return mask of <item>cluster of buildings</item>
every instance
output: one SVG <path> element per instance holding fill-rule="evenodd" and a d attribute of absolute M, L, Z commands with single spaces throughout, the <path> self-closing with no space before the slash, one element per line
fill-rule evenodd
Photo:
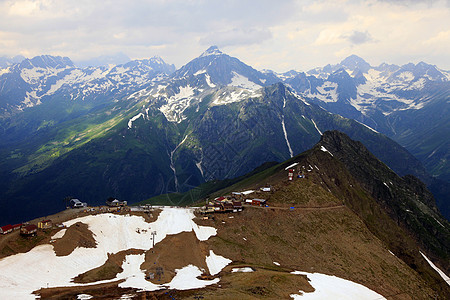
<path fill-rule="evenodd" d="M 259 193 L 258 194 L 271 191 L 271 187 L 263 187 L 259 191 L 251 190 L 240 192 L 232 192 L 232 194 L 227 196 L 223 196 L 216 198 L 212 201 L 210 201 L 204 206 L 200 210 L 201 213 L 217 213 L 238 212 L 243 210 L 244 205 L 261 206 L 267 206 L 265 199 L 255 198 L 249 196 L 255 193 Z"/>
<path fill-rule="evenodd" d="M 44 230 L 53 228 L 53 223 L 50 219 L 38 221 L 37 225 L 25 223 L 21 223 L 13 225 L 9 224 L 0 227 L 0 234 L 5 235 L 17 230 L 20 230 L 20 234 L 23 236 L 33 236 L 37 234 L 38 230 Z M 107 206 L 106 208 L 100 208 L 99 211 L 105 211 L 110 212 L 119 211 L 127 206 L 127 201 L 123 201 L 113 198 L 108 198 L 106 202 Z M 86 202 L 81 202 L 79 199 L 73 198 L 69 201 L 70 208 L 86 208 L 89 210 L 96 210 L 93 208 L 88 208 Z"/>
<path fill-rule="evenodd" d="M 23 224 L 22 223 L 13 225 L 10 224 L 0 227 L 0 234 L 2 234 L 4 235 L 12 232 L 21 228 Z"/>
<path fill-rule="evenodd" d="M 38 222 L 36 226 L 35 224 L 22 223 L 11 225 L 10 224 L 0 227 L 0 234 L 1 234 L 5 235 L 17 230 L 20 230 L 20 235 L 25 236 L 33 236 L 37 234 L 38 229 L 44 230 L 53 228 L 53 223 L 51 220 L 47 219 L 48 220 L 43 220 Z"/>

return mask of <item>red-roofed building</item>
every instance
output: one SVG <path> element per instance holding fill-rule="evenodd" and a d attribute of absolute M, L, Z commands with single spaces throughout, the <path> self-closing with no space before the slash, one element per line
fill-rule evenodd
<path fill-rule="evenodd" d="M 23 224 L 21 223 L 17 224 L 16 224 L 12 226 L 13 228 L 13 230 L 17 230 L 21 228 Z"/>
<path fill-rule="evenodd" d="M 28 225 L 21 228 L 20 230 L 20 234 L 25 236 L 36 235 L 38 227 L 36 225 L 32 224 L 33 225 Z"/>
<path fill-rule="evenodd" d="M 13 226 L 9 224 L 1 227 L 0 228 L 0 233 L 3 234 L 7 234 L 13 231 Z"/>
<path fill-rule="evenodd" d="M 258 206 L 264 206 L 266 204 L 266 200 L 264 199 L 252 199 L 251 205 Z"/>

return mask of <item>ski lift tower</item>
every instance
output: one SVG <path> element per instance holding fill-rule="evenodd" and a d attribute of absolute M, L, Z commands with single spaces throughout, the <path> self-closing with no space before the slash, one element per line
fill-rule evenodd
<path fill-rule="evenodd" d="M 155 237 L 157 233 L 156 231 L 152 231 L 151 233 L 153 242 L 153 247 L 151 248 L 154 248 L 155 242 Z"/>

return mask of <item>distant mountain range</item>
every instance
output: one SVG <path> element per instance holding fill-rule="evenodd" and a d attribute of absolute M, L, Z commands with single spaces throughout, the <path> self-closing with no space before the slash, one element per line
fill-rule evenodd
<path fill-rule="evenodd" d="M 279 74 L 280 78 L 297 92 L 331 112 L 359 121 L 392 138 L 408 149 L 414 155 L 421 160 L 432 174 L 446 181 L 450 180 L 449 166 L 450 132 L 449 98 L 450 94 L 450 72 L 442 70 L 432 65 L 421 62 L 416 65 L 411 63 L 401 66 L 382 64 L 377 67 L 373 67 L 359 57 L 352 55 L 336 65 L 328 65 L 323 68 L 317 68 L 306 73 L 292 71 L 284 74 Z"/>
<path fill-rule="evenodd" d="M 379 158 L 400 175 L 414 174 L 435 188 L 439 206 L 444 212 L 448 209 L 445 182 L 438 182 L 427 173 L 447 179 L 448 131 L 448 73 L 423 63 L 401 67 L 382 65 L 374 69 L 358 57 L 351 56 L 338 65 L 313 70 L 307 73 L 289 72 L 281 75 L 270 71 L 261 72 L 222 52 L 216 47 L 212 47 L 178 70 L 158 58 L 128 62 L 118 66 L 78 68 L 66 57 L 39 56 L 0 70 L 0 154 L 1 198 L 3 203 L 13 203 L 8 209 L 11 214 L 25 202 L 29 204 L 28 214 L 34 214 L 41 208 L 33 201 L 44 201 L 55 210 L 59 209 L 65 196 L 72 195 L 94 204 L 102 203 L 109 196 L 136 201 L 172 191 L 185 191 L 206 181 L 240 176 L 269 161 L 283 161 L 312 147 L 325 130 L 339 130 L 362 142 Z M 427 171 L 420 161 L 395 142 L 377 131 L 400 141 L 427 166 Z M 430 122 L 410 125 L 428 117 Z"/>

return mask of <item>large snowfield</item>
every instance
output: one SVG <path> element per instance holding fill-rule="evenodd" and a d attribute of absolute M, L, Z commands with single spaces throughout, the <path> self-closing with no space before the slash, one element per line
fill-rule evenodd
<path fill-rule="evenodd" d="M 123 271 L 113 279 L 84 284 L 73 283 L 72 279 L 78 275 L 100 266 L 104 264 L 108 258 L 108 253 L 117 253 L 124 250 L 133 249 L 149 250 L 153 247 L 152 232 L 156 231 L 155 244 L 162 241 L 168 235 L 172 235 L 184 232 L 194 232 L 199 241 L 205 241 L 218 232 L 212 227 L 197 225 L 193 220 L 194 216 L 193 209 L 183 208 L 163 207 L 160 214 L 155 222 L 149 223 L 140 216 L 103 214 L 82 217 L 63 223 L 67 228 L 78 222 L 86 223 L 93 234 L 97 244 L 97 248 L 77 248 L 70 254 L 66 256 L 56 256 L 52 245 L 48 244 L 37 246 L 28 252 L 7 257 L 0 260 L 0 299 L 36 299 L 32 292 L 47 287 L 83 286 L 124 280 L 118 287 L 129 287 L 147 291 L 153 291 L 166 288 L 180 290 L 202 288 L 219 282 L 219 277 L 212 280 L 201 280 L 197 278 L 203 273 L 199 266 L 189 265 L 177 270 L 176 274 L 172 281 L 166 284 L 157 285 L 145 280 L 145 274 L 140 268 L 145 258 L 145 254 L 136 254 L 126 255 L 125 260 L 122 265 Z M 316 291 L 312 293 L 305 293 L 301 295 L 291 295 L 296 299 L 350 299 L 384 299 L 382 296 L 361 285 L 336 277 L 316 273 L 292 272 L 296 274 L 302 274 L 307 275 Z M 215 275 L 233 261 L 214 253 L 211 249 L 205 261 L 211 275 Z M 55 239 L 62 238 L 67 230 L 63 229 L 51 238 Z M 234 270 L 233 272 L 249 272 L 253 269 Z M 84 297 L 89 295 L 79 294 Z"/>
<path fill-rule="evenodd" d="M 83 286 L 83 284 L 76 284 L 70 281 L 78 275 L 104 264 L 108 257 L 108 253 L 115 253 L 129 249 L 138 249 L 147 250 L 152 248 L 153 244 L 151 232 L 156 231 L 155 244 L 163 240 L 166 236 L 186 232 L 194 231 L 199 241 L 204 241 L 217 233 L 214 227 L 198 226 L 193 220 L 194 216 L 193 209 L 164 207 L 157 220 L 148 224 L 142 217 L 107 214 L 102 214 L 83 217 L 68 221 L 63 224 L 68 227 L 78 222 L 86 223 L 93 233 L 97 244 L 97 248 L 76 248 L 69 256 L 56 256 L 52 245 L 47 244 L 39 246 L 26 253 L 14 255 L 0 260 L 0 299 L 36 299 L 32 292 L 44 287 Z M 145 290 L 157 290 L 163 288 L 185 289 L 205 287 L 207 285 L 217 283 L 219 279 L 209 280 L 200 280 L 195 278 L 203 273 L 198 267 L 190 265 L 178 270 L 176 275 L 169 284 L 159 286 L 146 281 L 140 267 L 144 260 L 144 255 L 127 255 L 123 266 L 123 272 L 119 273 L 115 279 L 92 283 L 93 284 L 104 283 L 123 279 L 127 279 L 119 286 L 124 287 L 133 287 Z M 214 255 L 218 263 L 214 264 L 214 272 L 217 272 L 217 267 L 223 264 L 224 257 Z M 62 234 L 56 234 L 54 238 L 62 237 Z"/>

